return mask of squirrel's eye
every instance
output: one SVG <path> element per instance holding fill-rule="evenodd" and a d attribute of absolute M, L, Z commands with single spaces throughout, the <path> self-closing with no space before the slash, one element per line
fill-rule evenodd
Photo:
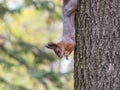
<path fill-rule="evenodd" d="M 56 51 L 59 53 L 60 53 L 60 50 Z"/>

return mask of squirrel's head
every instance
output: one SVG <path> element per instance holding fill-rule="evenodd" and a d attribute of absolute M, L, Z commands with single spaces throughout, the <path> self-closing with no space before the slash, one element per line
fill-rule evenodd
<path fill-rule="evenodd" d="M 46 45 L 46 48 L 53 49 L 57 56 L 61 58 L 63 57 L 64 53 L 64 48 L 61 46 L 55 43 L 51 43 L 53 42 L 49 43 Z"/>

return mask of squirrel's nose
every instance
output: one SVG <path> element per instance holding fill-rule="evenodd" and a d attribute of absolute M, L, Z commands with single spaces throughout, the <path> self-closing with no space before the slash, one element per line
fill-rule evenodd
<path fill-rule="evenodd" d="M 64 56 L 62 55 L 58 55 L 59 58 L 62 58 Z"/>

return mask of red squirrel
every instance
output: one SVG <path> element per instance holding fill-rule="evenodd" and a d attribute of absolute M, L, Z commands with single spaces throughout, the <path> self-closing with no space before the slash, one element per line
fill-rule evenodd
<path fill-rule="evenodd" d="M 74 19 L 77 8 L 77 0 L 63 0 L 63 31 L 62 40 L 59 42 L 55 43 L 51 42 L 46 45 L 47 48 L 52 49 L 53 49 L 57 56 L 61 58 L 61 57 L 65 56 L 67 59 L 68 57 L 74 49 L 75 47 L 75 26 Z"/>

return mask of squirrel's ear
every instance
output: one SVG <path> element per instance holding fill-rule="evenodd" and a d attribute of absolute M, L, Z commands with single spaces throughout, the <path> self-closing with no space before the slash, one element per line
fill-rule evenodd
<path fill-rule="evenodd" d="M 46 45 L 45 46 L 46 48 L 53 49 L 57 47 L 58 47 L 58 45 L 52 42 L 51 42 Z"/>

